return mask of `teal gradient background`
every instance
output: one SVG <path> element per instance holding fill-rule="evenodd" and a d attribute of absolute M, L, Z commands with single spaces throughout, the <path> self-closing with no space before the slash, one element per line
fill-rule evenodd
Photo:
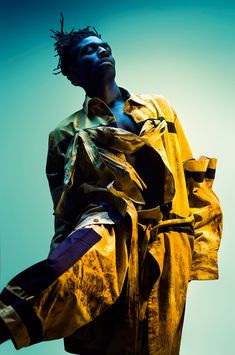
<path fill-rule="evenodd" d="M 204 155 L 218 157 L 218 167 L 215 188 L 223 206 L 225 219 L 224 234 L 219 255 L 220 277 L 218 281 L 190 282 L 189 287 L 181 351 L 181 355 L 229 355 L 235 353 L 234 337 L 235 331 L 234 236 L 234 217 L 233 208 L 234 194 L 233 181 L 235 177 L 234 151 L 235 57 L 235 6 L 233 1 L 158 1 L 101 1 L 99 5 L 91 1 L 20 1 L 1 1 L 1 91 L 1 273 L 1 288 L 17 273 L 34 263 L 46 257 L 53 232 L 52 204 L 45 175 L 48 133 L 59 121 L 80 108 L 84 97 L 82 89 L 73 87 L 62 75 L 53 76 L 52 72 L 58 62 L 54 57 L 53 42 L 49 37 L 49 28 L 59 29 L 59 12 L 64 12 L 66 30 L 93 24 L 112 46 L 117 68 L 117 83 L 135 93 L 157 93 L 167 97 L 178 113 L 195 156 Z M 66 355 L 61 340 L 38 344 L 20 351 L 20 355 Z M 10 355 L 16 353 L 13 345 L 8 342 L 0 347 L 0 355 Z"/>

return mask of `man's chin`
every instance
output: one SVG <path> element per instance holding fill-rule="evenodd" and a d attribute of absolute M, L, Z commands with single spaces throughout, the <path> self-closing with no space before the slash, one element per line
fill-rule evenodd
<path fill-rule="evenodd" d="M 97 80 L 106 81 L 113 81 L 115 79 L 116 71 L 115 73 L 115 68 L 111 66 L 102 66 L 104 65 L 100 66 L 96 73 Z"/>

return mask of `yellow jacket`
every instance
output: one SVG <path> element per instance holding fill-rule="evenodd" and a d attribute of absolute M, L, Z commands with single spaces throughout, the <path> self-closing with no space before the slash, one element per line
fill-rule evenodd
<path fill-rule="evenodd" d="M 155 95 L 130 95 L 122 88 L 122 93 L 126 98 L 124 112 L 132 117 L 140 127 L 140 134 L 137 135 L 115 127 L 115 119 L 107 106 L 99 99 L 86 97 L 83 108 L 66 119 L 50 134 L 47 167 L 47 173 L 55 210 L 55 235 L 51 244 L 52 249 L 66 237 L 72 230 L 89 226 L 99 232 L 102 225 L 112 226 L 116 239 L 124 240 L 125 247 L 116 248 L 117 296 L 124 290 L 124 282 L 127 273 L 125 317 L 128 335 L 124 342 L 123 334 L 107 346 L 106 353 L 112 355 L 129 352 L 135 354 L 178 354 L 179 350 L 188 280 L 199 279 L 218 279 L 217 254 L 220 242 L 222 225 L 222 214 L 218 200 L 212 189 L 217 159 L 204 157 L 194 160 L 176 113 L 165 98 Z M 132 154 L 146 145 L 151 148 L 150 158 L 145 164 L 152 164 L 156 155 L 160 160 L 164 175 L 163 181 L 159 181 L 159 191 L 162 191 L 162 201 L 150 209 L 146 209 L 143 195 L 146 185 L 133 166 L 126 161 L 126 154 Z M 87 341 L 85 334 L 89 333 L 90 322 L 84 333 L 83 328 L 65 339 L 66 349 L 76 353 L 74 344 L 78 338 L 81 343 Z M 108 304 L 113 305 L 115 297 L 111 297 Z M 117 226 L 125 221 L 122 230 Z"/>

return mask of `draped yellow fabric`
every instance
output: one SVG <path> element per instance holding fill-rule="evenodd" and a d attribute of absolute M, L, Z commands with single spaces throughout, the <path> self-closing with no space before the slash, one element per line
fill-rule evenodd
<path fill-rule="evenodd" d="M 131 223 L 125 225 L 125 234 L 131 239 L 128 255 L 125 248 L 116 248 L 116 258 L 124 264 L 114 277 L 123 280 L 127 272 L 127 319 L 133 330 L 134 338 L 138 344 L 137 338 L 139 323 L 147 319 L 148 339 L 147 351 L 142 345 L 140 354 L 178 354 L 179 350 L 188 281 L 195 279 L 218 279 L 217 254 L 220 242 L 222 225 L 222 214 L 218 199 L 212 189 L 217 159 L 204 157 L 194 159 L 176 113 L 165 98 L 155 95 L 131 95 L 126 101 L 124 112 L 132 117 L 140 127 L 140 134 L 136 135 L 113 126 L 115 119 L 109 109 L 101 100 L 86 98 L 83 109 L 77 112 L 61 123 L 50 135 L 47 171 L 49 182 L 58 174 L 63 174 L 62 167 L 65 163 L 63 186 L 56 186 L 50 189 L 54 198 L 56 219 L 60 221 L 58 230 L 52 242 L 52 248 L 62 239 L 66 229 L 70 223 L 66 210 L 71 189 L 80 181 L 78 188 L 80 195 L 89 198 L 95 196 L 112 204 L 123 217 L 129 216 Z M 135 169 L 126 159 L 126 154 L 131 154 L 144 146 L 150 147 L 153 155 L 158 155 L 163 163 L 164 169 L 164 183 L 160 187 L 164 193 L 162 204 L 146 210 L 142 192 L 147 186 Z M 90 208 L 77 219 L 77 228 L 88 226 L 95 228 L 113 223 L 106 212 L 94 213 Z M 76 337 L 81 340 L 79 331 L 67 340 L 67 349 Z M 69 141 L 67 151 L 63 151 L 62 144 Z M 121 230 L 114 224 L 112 228 L 112 234 L 118 228 L 117 236 Z M 122 351 L 115 345 L 118 354 Z M 116 354 L 114 348 L 109 354 Z M 152 164 L 151 159 L 144 164 Z M 113 303 L 112 297 L 109 304 Z"/>

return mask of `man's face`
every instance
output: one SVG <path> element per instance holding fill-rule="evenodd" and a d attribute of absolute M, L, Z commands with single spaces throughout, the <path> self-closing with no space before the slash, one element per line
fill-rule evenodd
<path fill-rule="evenodd" d="M 98 81 L 108 82 L 115 79 L 115 61 L 112 55 L 111 49 L 109 45 L 105 42 L 99 38 L 95 36 L 90 36 L 85 38 L 80 42 L 76 45 L 73 46 L 70 52 L 71 58 L 71 73 L 75 81 L 77 82 L 79 86 L 83 87 L 84 89 L 90 85 L 94 85 Z"/>

